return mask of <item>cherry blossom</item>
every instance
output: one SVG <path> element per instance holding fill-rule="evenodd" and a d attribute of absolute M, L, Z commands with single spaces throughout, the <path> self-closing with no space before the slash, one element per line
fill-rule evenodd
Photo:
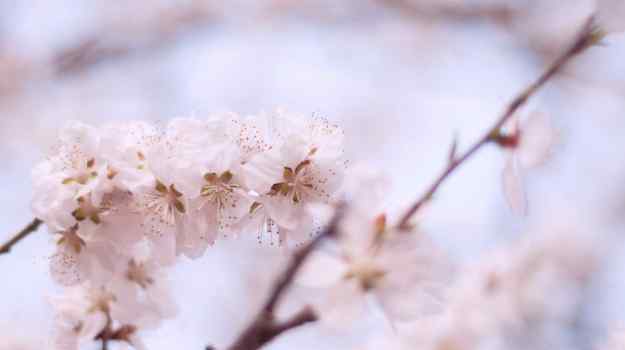
<path fill-rule="evenodd" d="M 508 156 L 502 173 L 503 191 L 510 207 L 515 213 L 523 215 L 527 212 L 527 202 L 523 184 L 525 172 L 542 164 L 550 155 L 556 139 L 556 135 L 548 115 L 539 112 L 535 112 L 528 117 L 523 124 L 519 124 L 518 119 L 513 119 L 512 129 L 509 135 L 496 134 L 494 140 L 500 145 L 508 150 Z"/>
<path fill-rule="evenodd" d="M 273 125 L 272 133 L 276 140 L 268 151 L 260 153 L 244 164 L 247 185 L 259 194 L 257 201 L 271 221 L 277 225 L 279 230 L 299 234 L 296 236 L 292 234 L 288 238 L 297 241 L 302 241 L 310 232 L 294 229 L 305 224 L 311 227 L 311 218 L 306 206 L 316 203 L 330 203 L 342 182 L 345 163 L 342 146 L 343 133 L 341 129 L 320 118 L 309 119 L 299 116 L 287 118 L 282 112 L 270 117 L 270 121 Z M 286 234 L 281 235 L 286 239 Z"/>
<path fill-rule="evenodd" d="M 115 328 L 127 333 L 120 340 L 132 343 L 133 346 L 141 346 L 141 341 L 136 336 L 136 331 L 153 328 L 159 325 L 161 320 L 173 317 L 177 310 L 170 296 L 168 287 L 163 273 L 155 262 L 141 258 L 132 258 L 115 261 L 115 276 L 107 282 L 99 284 L 91 280 L 66 289 L 63 295 L 50 299 L 56 315 L 55 329 L 52 340 L 54 349 L 78 349 L 80 344 L 91 342 L 103 332 L 110 332 Z"/>
<path fill-rule="evenodd" d="M 52 298 L 51 302 L 55 310 L 56 317 L 55 328 L 51 340 L 51 348 L 62 350 L 78 349 L 80 345 L 86 342 L 91 342 L 110 322 L 110 317 L 115 299 L 114 295 L 105 289 L 91 286 L 87 284 L 83 284 L 66 290 L 63 296 Z"/>
<path fill-rule="evenodd" d="M 381 236 L 371 241 L 369 246 L 345 244 L 334 254 L 320 251 L 315 253 L 307 263 L 307 267 L 299 281 L 303 285 L 316 288 L 328 296 L 316 305 L 321 310 L 321 314 L 331 325 L 344 324 L 357 319 L 367 308 L 367 299 L 369 295 L 382 309 L 391 322 L 402 322 L 439 312 L 443 301 L 445 281 L 451 276 L 451 267 L 440 250 L 421 232 L 387 232 L 377 231 Z"/>
<path fill-rule="evenodd" d="M 142 347 L 138 332 L 157 326 L 162 320 L 175 315 L 176 307 L 169 293 L 164 267 L 173 265 L 181 254 L 197 259 L 218 239 L 246 234 L 277 234 L 277 244 L 286 247 L 286 238 L 300 234 L 299 241 L 316 230 L 314 204 L 330 204 L 339 192 L 344 164 L 342 149 L 342 130 L 319 118 L 310 119 L 282 112 L 243 117 L 230 113 L 214 114 L 204 118 L 175 118 L 163 126 L 139 121 L 119 122 L 98 128 L 78 122 L 70 122 L 61 130 L 58 143 L 50 157 L 35 167 L 33 174 L 34 192 L 32 204 L 34 213 L 46 223 L 56 242 L 56 249 L 50 259 L 50 272 L 53 279 L 64 288 L 63 294 L 51 300 L 58 316 L 53 343 L 57 349 L 73 349 L 96 338 L 117 335 L 127 346 Z"/>

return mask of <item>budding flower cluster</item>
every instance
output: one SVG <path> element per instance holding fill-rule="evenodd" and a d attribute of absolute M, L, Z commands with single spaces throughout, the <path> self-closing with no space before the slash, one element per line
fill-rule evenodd
<path fill-rule="evenodd" d="M 179 255 L 197 259 L 219 238 L 255 234 L 261 243 L 267 240 L 281 246 L 297 244 L 315 233 L 316 221 L 309 207 L 322 203 L 332 203 L 342 182 L 345 165 L 342 130 L 324 119 L 293 115 L 280 111 L 269 115 L 242 117 L 232 114 L 213 115 L 206 119 L 177 118 L 162 126 L 141 122 L 125 122 L 97 128 L 77 122 L 70 123 L 63 128 L 53 154 L 35 168 L 33 175 L 34 188 L 33 211 L 57 238 L 56 251 L 50 262 L 51 276 L 69 292 L 54 301 L 59 319 L 58 344 L 77 343 L 82 339 L 93 339 L 104 334 L 123 334 L 126 342 L 131 342 L 134 330 L 157 324 L 160 319 L 171 316 L 173 311 L 162 275 L 162 268 L 173 265 Z M 114 327 L 123 327 L 124 332 L 115 332 Z"/>

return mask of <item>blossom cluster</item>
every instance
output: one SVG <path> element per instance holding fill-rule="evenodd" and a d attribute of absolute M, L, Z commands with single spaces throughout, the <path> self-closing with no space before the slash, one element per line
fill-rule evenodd
<path fill-rule="evenodd" d="M 417 224 L 397 225 L 389 224 L 382 205 L 389 190 L 382 176 L 371 168 L 354 166 L 347 172 L 343 149 L 343 131 L 323 118 L 310 118 L 278 111 L 274 113 L 246 117 L 230 114 L 213 115 L 205 119 L 177 118 L 164 125 L 136 121 L 111 124 L 97 128 L 73 121 L 61 130 L 58 144 L 49 158 L 37 166 L 33 173 L 34 190 L 33 211 L 48 227 L 56 239 L 56 251 L 50 259 L 50 272 L 55 281 L 64 287 L 64 294 L 52 299 L 57 314 L 53 342 L 56 349 L 76 349 L 81 343 L 104 337 L 118 340 L 137 348 L 143 347 L 137 331 L 158 326 L 162 320 L 175 316 L 176 307 L 168 288 L 165 269 L 175 264 L 180 255 L 196 259 L 219 239 L 254 234 L 260 242 L 283 247 L 296 246 L 316 234 L 333 213 L 334 204 L 339 200 L 347 202 L 338 224 L 336 239 L 329 240 L 309 256 L 295 281 L 324 324 L 342 327 L 359 318 L 375 304 L 392 325 L 447 314 L 454 300 L 448 301 L 455 270 L 454 264 Z M 503 172 L 504 192 L 513 210 L 523 213 L 526 205 L 522 185 L 523 170 L 539 165 L 551 152 L 554 134 L 547 116 L 534 113 L 522 124 L 514 120 L 510 129 L 493 134 L 490 141 L 502 147 L 509 155 Z"/>
<path fill-rule="evenodd" d="M 55 281 L 66 288 L 64 294 L 53 301 L 58 316 L 54 340 L 58 348 L 73 349 L 82 341 L 89 341 L 115 331 L 119 339 L 140 348 L 135 330 L 153 326 L 176 312 L 169 293 L 163 269 L 174 264 L 179 255 L 197 259 L 218 239 L 243 235 L 256 235 L 259 241 L 286 247 L 302 242 L 319 230 L 311 205 L 332 204 L 342 183 L 345 166 L 343 151 L 343 130 L 322 118 L 310 118 L 279 111 L 245 118 L 234 114 L 213 115 L 205 119 L 177 118 L 162 126 L 138 121 L 117 123 L 96 128 L 79 122 L 71 122 L 63 128 L 53 153 L 34 169 L 33 176 L 34 187 L 33 212 L 47 225 L 57 242 L 56 251 L 50 260 L 50 272 Z"/>

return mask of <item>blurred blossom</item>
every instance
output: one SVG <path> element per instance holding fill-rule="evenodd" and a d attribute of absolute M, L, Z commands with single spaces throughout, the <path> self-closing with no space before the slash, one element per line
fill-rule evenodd
<path fill-rule="evenodd" d="M 482 261 L 459 272 L 460 277 L 449 290 L 449 302 L 444 314 L 412 325 L 400 332 L 396 349 L 422 348 L 431 349 L 523 349 L 584 348 L 578 327 L 583 305 L 591 303 L 586 292 L 592 282 L 592 275 L 597 271 L 600 255 L 603 249 L 594 244 L 587 235 L 557 230 L 522 239 L 518 246 L 506 247 L 484 257 Z"/>
<path fill-rule="evenodd" d="M 556 134 L 547 115 L 539 112 L 534 112 L 522 124 L 516 119 L 511 120 L 512 128 L 509 136 L 495 136 L 495 140 L 502 147 L 508 150 L 508 156 L 502 173 L 503 185 L 503 189 L 508 203 L 514 212 L 523 215 L 527 212 L 527 204 L 523 186 L 525 173 L 543 163 L 551 153 L 556 138 Z"/>
<path fill-rule="evenodd" d="M 441 249 L 434 244 L 425 232 L 420 230 L 400 231 L 390 226 L 384 213 L 379 211 L 386 184 L 382 181 L 383 177 L 361 165 L 349 172 L 350 178 L 344 189 L 346 198 L 351 199 L 340 224 L 338 240 L 335 246 L 328 247 L 327 251 L 314 252 L 312 256 L 305 264 L 304 270 L 298 278 L 299 285 L 311 288 L 310 294 L 320 299 L 316 305 L 320 312 L 322 321 L 333 327 L 346 327 L 362 317 L 368 308 L 366 299 L 372 299 L 383 311 L 391 323 L 403 322 L 427 316 L 441 311 L 446 284 L 452 279 L 453 266 Z"/>

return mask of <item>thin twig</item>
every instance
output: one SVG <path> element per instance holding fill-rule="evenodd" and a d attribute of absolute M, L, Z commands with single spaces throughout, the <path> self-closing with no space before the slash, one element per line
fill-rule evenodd
<path fill-rule="evenodd" d="M 34 218 L 29 224 L 10 239 L 0 247 L 0 254 L 4 254 L 9 253 L 13 246 L 29 235 L 37 230 L 42 223 L 41 219 Z"/>
<path fill-rule="evenodd" d="M 416 17 L 421 20 L 426 19 L 430 20 L 435 19 L 467 20 L 478 19 L 486 19 L 491 20 L 497 23 L 508 23 L 518 11 L 511 6 L 504 4 L 493 3 L 491 4 L 469 4 L 465 5 L 438 3 L 421 3 L 417 1 L 403 0 L 377 0 L 381 5 L 398 10 L 403 16 Z"/>
<path fill-rule="evenodd" d="M 115 35 L 110 34 L 115 28 L 95 34 L 80 42 L 76 45 L 63 50 L 56 55 L 52 63 L 58 75 L 69 75 L 79 73 L 92 67 L 101 62 L 112 61 L 141 53 L 151 53 L 160 49 L 173 46 L 191 32 L 205 28 L 214 22 L 214 13 L 201 2 L 193 1 L 187 5 L 161 12 L 154 19 L 132 34 L 136 40 L 118 40 Z"/>
<path fill-rule="evenodd" d="M 11 48 L 0 47 L 1 51 L 9 53 L 0 54 L 0 75 L 2 79 L 0 83 L 0 98 L 16 96 L 20 92 L 22 87 L 32 81 L 71 77 L 83 72 L 87 72 L 102 63 L 112 63 L 126 58 L 145 56 L 173 47 L 194 33 L 204 30 L 218 20 L 213 9 L 200 0 L 191 0 L 182 5 L 160 11 L 156 13 L 142 24 L 133 23 L 131 27 L 126 29 L 115 26 L 109 26 L 89 35 L 85 35 L 83 39 L 53 53 L 49 59 L 43 59 L 35 57 L 21 57 L 14 55 L 11 51 L 20 51 Z M 50 76 L 48 72 L 55 73 Z"/>
<path fill-rule="evenodd" d="M 589 47 L 597 43 L 601 38 L 601 33 L 597 31 L 594 25 L 594 16 L 591 16 L 586 22 L 578 34 L 570 47 L 561 55 L 531 84 L 527 87 L 511 101 L 503 113 L 497 120 L 493 126 L 489 128 L 485 134 L 462 155 L 450 161 L 447 166 L 443 171 L 434 181 L 426 191 L 407 211 L 401 218 L 398 225 L 399 229 L 410 229 L 409 221 L 412 217 L 423 205 L 429 201 L 444 181 L 463 163 L 476 153 L 481 148 L 493 140 L 493 136 L 499 135 L 502 127 L 515 113 L 531 97 L 553 77 L 574 57 Z"/>
<path fill-rule="evenodd" d="M 312 251 L 319 245 L 321 241 L 336 234 L 337 226 L 343 211 L 342 206 L 339 206 L 336 213 L 326 229 L 306 245 L 298 250 L 294 255 L 290 263 L 286 269 L 275 282 L 267 300 L 259 313 L 252 322 L 239 336 L 232 346 L 227 349 L 232 350 L 254 350 L 258 349 L 276 337 L 284 332 L 307 323 L 316 321 L 317 317 L 312 308 L 307 306 L 285 321 L 280 322 L 275 319 L 275 310 L 299 270 Z"/>

